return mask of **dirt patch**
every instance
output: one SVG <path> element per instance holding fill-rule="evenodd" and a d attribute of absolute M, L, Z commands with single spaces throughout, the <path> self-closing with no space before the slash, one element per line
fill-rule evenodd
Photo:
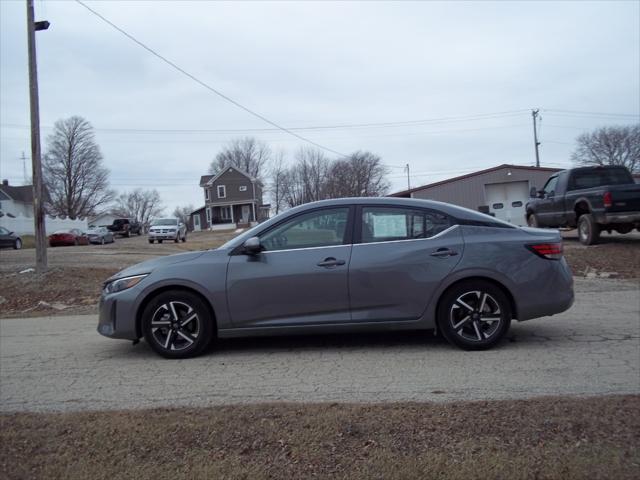
<path fill-rule="evenodd" d="M 204 409 L 161 409 L 137 411 L 59 414 L 10 414 L 1 416 L 0 441 L 0 465 L 6 478 L 59 478 L 76 479 L 147 478 L 157 480 L 177 478 L 346 478 L 352 479 L 403 478 L 563 478 L 637 478 L 640 473 L 640 396 L 616 396 L 583 399 L 553 398 L 517 401 L 491 401 L 438 404 L 347 405 L 343 404 L 230 406 Z"/>
<path fill-rule="evenodd" d="M 597 245 L 585 246 L 579 243 L 575 232 L 568 232 L 563 234 L 564 240 L 564 255 L 573 272 L 574 276 L 631 279 L 640 277 L 640 238 L 634 234 L 628 235 L 610 235 L 604 234 Z"/>
<path fill-rule="evenodd" d="M 64 268 L 54 267 L 44 274 L 37 274 L 31 269 L 26 269 L 22 272 L 6 273 L 0 276 L 0 300 L 1 310 L 0 317 L 27 316 L 37 316 L 53 314 L 74 314 L 95 313 L 103 282 L 119 269 L 108 269 L 69 267 Z"/>

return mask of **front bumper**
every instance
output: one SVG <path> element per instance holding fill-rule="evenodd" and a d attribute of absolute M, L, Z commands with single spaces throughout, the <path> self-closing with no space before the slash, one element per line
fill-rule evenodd
<path fill-rule="evenodd" d="M 173 240 L 177 238 L 178 234 L 178 232 L 163 233 L 157 232 L 149 232 L 148 235 L 148 239 L 151 240 Z"/>
<path fill-rule="evenodd" d="M 136 312 L 138 311 L 140 290 L 135 287 L 113 294 L 108 294 L 102 293 L 99 304 L 99 318 L 97 330 L 101 335 L 111 338 L 133 340 L 137 340 L 139 337 L 136 326 Z"/>

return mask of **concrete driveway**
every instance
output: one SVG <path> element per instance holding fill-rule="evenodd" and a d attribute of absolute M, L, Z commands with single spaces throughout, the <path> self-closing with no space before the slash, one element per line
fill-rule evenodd
<path fill-rule="evenodd" d="M 573 308 L 562 315 L 514 324 L 508 339 L 499 348 L 484 352 L 465 352 L 454 348 L 428 333 L 414 332 L 354 335 L 223 340 L 217 349 L 200 358 L 182 361 L 170 361 L 159 358 L 143 343 L 134 347 L 130 343 L 103 338 L 95 332 L 96 316 L 80 316 L 0 320 L 0 411 L 59 411 L 177 406 L 202 406 L 219 404 L 285 401 L 338 401 L 371 402 L 412 400 L 417 401 L 438 401 L 532 397 L 542 395 L 592 395 L 616 393 L 640 393 L 640 292 L 638 282 L 578 279 L 576 285 L 577 300 Z"/>

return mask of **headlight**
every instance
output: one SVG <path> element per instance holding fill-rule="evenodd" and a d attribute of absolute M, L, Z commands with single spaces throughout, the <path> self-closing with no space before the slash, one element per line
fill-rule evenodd
<path fill-rule="evenodd" d="M 131 288 L 136 285 L 144 278 L 149 274 L 143 274 L 141 275 L 131 276 L 122 278 L 106 283 L 104 287 L 104 292 L 108 294 L 119 292 L 127 289 Z"/>

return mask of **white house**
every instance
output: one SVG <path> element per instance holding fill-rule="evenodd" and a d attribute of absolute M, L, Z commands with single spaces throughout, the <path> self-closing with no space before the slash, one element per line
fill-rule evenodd
<path fill-rule="evenodd" d="M 118 218 L 123 218 L 117 215 L 110 212 L 104 212 L 99 214 L 94 217 L 88 219 L 88 226 L 105 226 L 112 225 L 114 220 Z"/>
<path fill-rule="evenodd" d="M 0 212 L 4 215 L 16 217 L 20 216 L 27 217 L 33 217 L 33 189 L 32 185 L 18 186 L 10 186 L 8 180 L 3 180 L 0 189 Z"/>

